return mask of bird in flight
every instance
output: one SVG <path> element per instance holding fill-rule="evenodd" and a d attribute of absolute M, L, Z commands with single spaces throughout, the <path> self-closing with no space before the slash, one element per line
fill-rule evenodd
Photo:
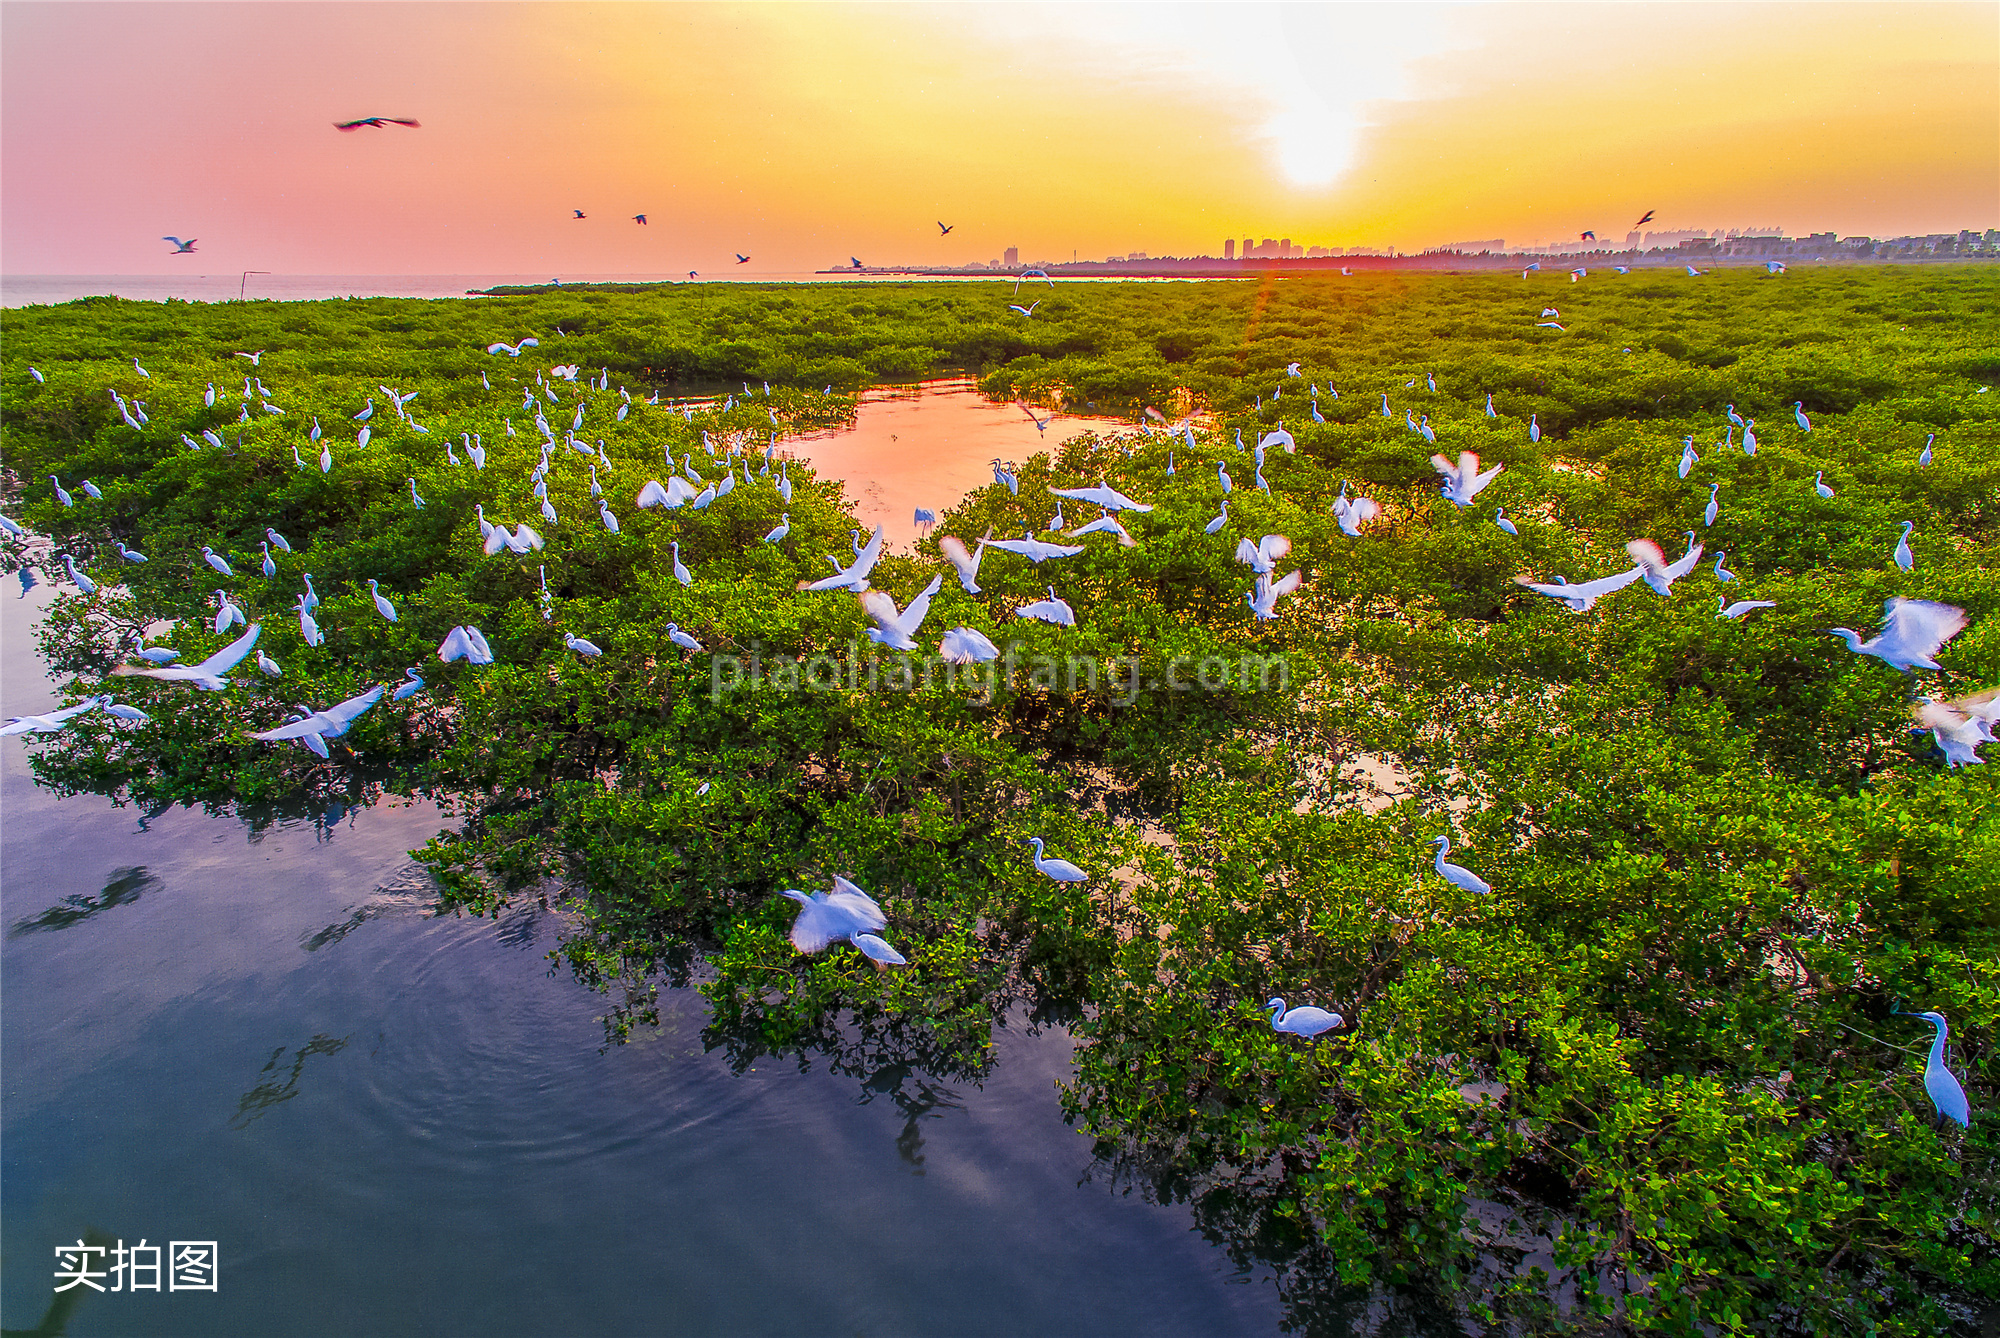
<path fill-rule="evenodd" d="M 1637 228 L 1653 220 L 1655 213 L 1653 210 L 1648 210 L 1633 226 Z"/>
<path fill-rule="evenodd" d="M 575 219 L 580 220 L 584 219 L 587 217 L 583 211 L 574 209 L 572 211 Z"/>
<path fill-rule="evenodd" d="M 735 254 L 736 263 L 740 264 L 747 263 L 751 258 L 750 256 L 738 253 Z"/>
<path fill-rule="evenodd" d="M 1580 235 L 1580 241 L 1592 241 L 1596 240 L 1596 234 L 1590 230 L 1585 230 Z"/>
<path fill-rule="evenodd" d="M 195 243 L 199 239 L 190 239 L 183 241 L 177 237 L 167 236 L 161 239 L 174 243 L 176 249 L 172 254 L 194 253 L 196 249 Z"/>
<path fill-rule="evenodd" d="M 395 124 L 418 129 L 420 122 L 410 119 L 375 116 L 342 123 L 335 123 L 335 128 L 343 132 L 351 132 L 363 126 L 381 128 L 389 124 Z"/>
<path fill-rule="evenodd" d="M 940 235 L 943 236 L 949 234 L 956 225 L 948 225 L 939 220 L 938 225 L 940 229 Z"/>
<path fill-rule="evenodd" d="M 641 214 L 633 216 L 633 221 L 640 225 L 648 225 L 647 215 Z"/>

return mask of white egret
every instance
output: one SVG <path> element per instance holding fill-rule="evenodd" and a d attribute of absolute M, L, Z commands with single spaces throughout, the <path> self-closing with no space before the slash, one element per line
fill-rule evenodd
<path fill-rule="evenodd" d="M 1297 1035 L 1309 1039 L 1342 1026 L 1344 1022 L 1342 1015 L 1311 1006 L 1303 1006 L 1287 1010 L 1283 998 L 1273 998 L 1264 1005 L 1264 1009 L 1270 1011 L 1273 1030 Z"/>
<path fill-rule="evenodd" d="M 600 502 L 600 521 L 604 529 L 614 534 L 620 532 L 620 526 L 614 514 Z"/>
<path fill-rule="evenodd" d="M 267 527 L 266 532 L 267 539 L 270 545 L 283 551 L 290 552 L 294 551 L 288 541 L 273 528 Z"/>
<path fill-rule="evenodd" d="M 970 594 L 981 594 L 976 578 L 991 534 L 990 527 L 985 535 L 977 542 L 969 553 L 964 543 L 954 536 L 944 536 L 939 539 L 938 546 L 941 552 L 954 568 L 963 589 Z"/>
<path fill-rule="evenodd" d="M 1541 431 L 1539 427 L 1536 414 L 1531 413 L 1531 420 L 1528 432 L 1531 442 L 1538 443 L 1541 437 Z"/>
<path fill-rule="evenodd" d="M 1823 482 L 1823 471 L 1816 471 L 1814 489 L 1817 495 L 1822 499 L 1831 499 L 1835 494 L 1834 490 Z"/>
<path fill-rule="evenodd" d="M 392 623 L 398 621 L 398 615 L 393 603 L 379 592 L 377 580 L 372 578 L 365 582 L 370 591 L 373 602 L 379 614 Z"/>
<path fill-rule="evenodd" d="M 1249 565 L 1254 573 L 1262 575 L 1272 572 L 1277 562 L 1290 552 L 1293 543 L 1288 537 L 1280 534 L 1266 534 L 1255 545 L 1247 538 L 1240 539 L 1234 555 L 1237 561 Z"/>
<path fill-rule="evenodd" d="M 333 462 L 329 445 L 323 445 L 319 461 L 323 474 L 329 473 Z"/>
<path fill-rule="evenodd" d="M 1718 620 L 1732 620 L 1740 618 L 1759 609 L 1776 607 L 1775 601 L 1763 600 L 1744 600 L 1729 604 L 1724 597 L 1718 597 Z"/>
<path fill-rule="evenodd" d="M 1723 562 L 1726 556 L 1726 552 L 1718 552 L 1713 569 L 1718 582 L 1728 583 L 1736 579 L 1735 574 L 1724 567 Z"/>
<path fill-rule="evenodd" d="M 145 712 L 134 707 L 117 702 L 108 695 L 101 695 L 97 699 L 100 706 L 106 713 L 118 719 L 140 724 L 149 723 L 152 717 Z"/>
<path fill-rule="evenodd" d="M 672 573 L 677 581 L 685 587 L 691 586 L 693 578 L 689 570 L 682 561 L 680 555 L 680 546 L 677 540 L 671 544 L 673 554 Z"/>
<path fill-rule="evenodd" d="M 1516 583 L 1534 592 L 1563 602 L 1575 612 L 1587 612 L 1605 595 L 1622 589 L 1640 579 L 1643 574 L 1643 568 L 1635 566 L 1627 570 L 1589 582 L 1572 584 L 1559 579 L 1554 585 L 1533 582 L 1524 577 L 1515 577 Z"/>
<path fill-rule="evenodd" d="M 858 594 L 862 608 L 876 625 L 863 631 L 872 642 L 908 652 L 917 648 L 914 638 L 928 610 L 932 597 L 941 589 L 943 577 L 939 574 L 900 612 L 892 596 L 881 590 L 872 590 Z"/>
<path fill-rule="evenodd" d="M 1864 643 L 1856 632 L 1846 628 L 1827 629 L 1827 634 L 1841 638 L 1851 652 L 1875 657 L 1906 675 L 1914 668 L 1939 669 L 1933 658 L 1941 646 L 1964 628 L 1968 619 L 1963 609 L 1937 602 L 1893 597 L 1885 601 L 1882 633 Z"/>
<path fill-rule="evenodd" d="M 1070 605 L 1055 595 L 1053 587 L 1048 586 L 1048 598 L 1024 605 L 1016 610 L 1016 617 L 1034 619 L 1058 626 L 1074 626 L 1076 617 Z"/>
<path fill-rule="evenodd" d="M 1808 416 L 1803 412 L 1802 401 L 1794 401 L 1795 420 L 1802 431 L 1809 432 L 1813 429 Z"/>
<path fill-rule="evenodd" d="M 1122 547 L 1135 547 L 1137 542 L 1112 514 L 1107 513 L 1098 519 L 1081 526 L 1071 532 L 1072 538 L 1100 532 L 1116 535 Z"/>
<path fill-rule="evenodd" d="M 419 675 L 416 665 L 406 668 L 406 681 L 398 686 L 391 695 L 392 702 L 399 702 L 409 699 L 426 686 L 425 680 Z"/>
<path fill-rule="evenodd" d="M 83 491 L 93 499 L 102 500 L 103 494 L 89 479 L 84 479 L 80 485 Z"/>
<path fill-rule="evenodd" d="M 565 631 L 564 640 L 566 647 L 570 650 L 584 657 L 595 657 L 603 655 L 602 649 L 590 641 L 577 637 L 573 634 Z"/>
<path fill-rule="evenodd" d="M 1694 449 L 1693 438 L 1690 436 L 1685 439 L 1684 448 L 1678 463 L 1678 474 L 1680 478 L 1686 478 L 1693 466 L 1700 458 Z"/>
<path fill-rule="evenodd" d="M 1994 726 L 2000 722 L 2000 687 L 1950 701 L 1941 701 L 1919 697 L 1912 707 L 1919 731 L 1930 730 L 1937 745 L 1944 753 L 1949 767 L 1982 763 L 1976 748 L 1995 739 Z"/>
<path fill-rule="evenodd" d="M 76 705 L 41 715 L 11 717 L 5 726 L 0 726 L 0 735 L 54 732 L 61 730 L 71 721 L 101 706 L 103 699 L 94 695 Z"/>
<path fill-rule="evenodd" d="M 1020 554 L 1036 564 L 1051 558 L 1071 556 L 1085 551 L 1081 546 L 1068 546 L 1043 542 L 1034 538 L 1032 532 L 1025 532 L 1023 540 L 987 540 L 988 546 Z"/>
<path fill-rule="evenodd" d="M 1484 412 L 1486 417 L 1491 418 L 1497 418 L 1497 413 L 1494 406 L 1492 393 L 1487 393 L 1486 398 Z"/>
<path fill-rule="evenodd" d="M 958 627 L 947 631 L 940 644 L 940 655 L 948 662 L 954 664 L 984 663 L 994 661 L 999 655 L 999 649 L 982 633 L 969 627 Z"/>
<path fill-rule="evenodd" d="M 1702 554 L 1703 546 L 1694 542 L 1692 532 L 1687 535 L 1689 546 L 1682 557 L 1669 564 L 1657 544 L 1649 540 L 1633 540 L 1626 545 L 1626 550 L 1638 565 L 1645 581 L 1655 592 L 1664 597 L 1670 597 L 1672 583 L 1690 572 Z"/>
<path fill-rule="evenodd" d="M 797 889 L 781 889 L 778 894 L 797 901 L 801 907 L 788 936 L 796 950 L 806 954 L 818 953 L 835 942 L 858 935 L 871 935 L 886 928 L 886 917 L 875 900 L 854 883 L 837 875 L 831 891 L 810 893 Z"/>
<path fill-rule="evenodd" d="M 1233 492 L 1233 482 L 1223 463 L 1218 460 L 1217 469 L 1219 483 L 1225 498 Z"/>
<path fill-rule="evenodd" d="M 282 669 L 278 663 L 267 655 L 263 650 L 259 649 L 255 652 L 258 669 L 268 677 L 282 677 Z"/>
<path fill-rule="evenodd" d="M 351 417 L 353 421 L 365 423 L 371 419 L 375 411 L 371 396 L 367 399 L 365 408 Z"/>
<path fill-rule="evenodd" d="M 1448 834 L 1442 834 L 1432 841 L 1437 848 L 1434 861 L 1437 872 L 1453 885 L 1464 890 L 1480 894 L 1489 894 L 1492 889 L 1488 883 L 1458 864 L 1445 862 L 1444 855 L 1450 850 L 1450 839 Z"/>
<path fill-rule="evenodd" d="M 1260 437 L 1256 444 L 1256 448 L 1260 453 L 1273 446 L 1282 445 L 1288 453 L 1296 453 L 1296 440 L 1281 424 L 1277 429 Z"/>
<path fill-rule="evenodd" d="M 1711 496 L 1704 511 L 1704 528 L 1712 527 L 1719 515 L 1719 507 L 1718 494 L 1720 484 L 1716 483 L 1711 486 Z"/>
<path fill-rule="evenodd" d="M 1743 426 L 1744 435 L 1742 445 L 1744 455 L 1754 457 L 1757 453 L 1758 442 L 1754 430 L 1754 420 L 1747 420 Z"/>
<path fill-rule="evenodd" d="M 763 537 L 763 542 L 774 544 L 781 542 L 788 536 L 790 528 L 788 511 L 781 514 L 781 521 Z"/>
<path fill-rule="evenodd" d="M 1043 855 L 1044 838 L 1034 837 L 1025 842 L 1033 847 L 1035 852 L 1033 863 L 1036 871 L 1057 882 L 1082 882 L 1088 879 L 1089 875 L 1073 863 L 1058 859 L 1045 859 Z"/>
<path fill-rule="evenodd" d="M 73 559 L 69 554 L 64 554 L 63 561 L 73 582 L 82 594 L 92 597 L 97 591 L 98 587 L 96 582 L 78 570 Z"/>
<path fill-rule="evenodd" d="M 1294 571 L 1274 582 L 1268 574 L 1258 576 L 1254 590 L 1246 594 L 1246 603 L 1258 620 L 1269 620 L 1275 618 L 1275 605 L 1278 598 L 1296 591 L 1302 585 L 1302 572 Z"/>
<path fill-rule="evenodd" d="M 247 620 L 242 609 L 233 602 L 226 591 L 219 589 L 215 592 L 218 600 L 218 612 L 213 622 L 213 630 L 218 634 L 222 634 L 233 625 L 247 625 Z"/>
<path fill-rule="evenodd" d="M 1914 564 L 1913 554 L 1908 543 L 1908 538 L 1914 527 L 1912 522 L 1904 521 L 1901 535 L 1892 553 L 1892 560 L 1900 569 L 1906 572 L 1912 569 Z"/>
<path fill-rule="evenodd" d="M 223 676 L 249 654 L 261 631 L 261 624 L 251 623 L 243 635 L 202 662 L 191 666 L 166 666 L 155 668 L 142 668 L 123 664 L 112 671 L 115 676 L 147 676 L 167 681 L 188 682 L 203 690 L 220 691 L 228 685 Z"/>
<path fill-rule="evenodd" d="M 1483 474 L 1479 472 L 1479 456 L 1474 452 L 1461 452 L 1455 465 L 1441 454 L 1430 457 L 1433 468 L 1444 478 L 1440 494 L 1460 507 L 1466 506 L 1504 470 L 1505 464 L 1497 465 Z"/>
<path fill-rule="evenodd" d="M 1222 500 L 1220 513 L 1204 526 L 1206 534 L 1215 535 L 1226 525 L 1228 517 L 1227 508 L 1228 500 L 1226 495 Z"/>
<path fill-rule="evenodd" d="M 143 563 L 148 560 L 146 556 L 136 550 L 130 549 L 120 540 L 114 540 L 115 547 L 120 557 L 128 563 Z"/>
<path fill-rule="evenodd" d="M 453 628 L 441 644 L 437 655 L 441 662 L 463 659 L 470 665 L 484 665 L 494 663 L 494 658 L 490 646 L 478 629 L 469 625 L 461 625 Z"/>
<path fill-rule="evenodd" d="M 1503 508 L 1496 508 L 1494 515 L 1494 524 L 1505 532 L 1512 536 L 1518 537 L 1518 530 L 1513 521 L 1505 517 Z"/>
<path fill-rule="evenodd" d="M 1933 1011 L 1912 1015 L 1932 1024 L 1936 1029 L 1924 1072 L 1924 1087 L 1941 1119 L 1947 1119 L 1969 1128 L 1970 1107 L 1966 1093 L 1957 1078 L 1946 1068 L 1945 1055 L 1949 1027 L 1944 1016 Z"/>
<path fill-rule="evenodd" d="M 415 477 L 409 477 L 408 482 L 410 494 L 414 509 L 419 510 L 424 509 L 425 503 L 418 492 Z"/>
<path fill-rule="evenodd" d="M 57 476 L 49 475 L 51 482 L 54 487 L 54 492 L 58 501 L 67 508 L 74 507 L 74 502 L 72 496 L 61 485 Z"/>
<path fill-rule="evenodd" d="M 1926 442 L 1918 458 L 1917 464 L 1921 467 L 1929 467 L 1932 463 L 1935 434 L 1927 434 Z"/>
<path fill-rule="evenodd" d="M 305 597 L 301 596 L 298 601 L 297 608 L 302 638 L 309 647 L 316 647 L 324 643 L 325 637 L 311 613 L 310 607 L 306 602 Z"/>
<path fill-rule="evenodd" d="M 699 652 L 705 649 L 700 642 L 673 623 L 668 623 L 667 627 L 668 637 L 671 643 L 691 651 Z"/>
<path fill-rule="evenodd" d="M 1357 498 L 1350 501 L 1336 501 L 1335 514 L 1343 533 L 1349 537 L 1360 537 L 1361 531 L 1360 527 L 1378 517 L 1383 511 L 1378 502 L 1368 498 Z"/>
<path fill-rule="evenodd" d="M 251 738 L 263 741 L 280 741 L 318 736 L 322 741 L 344 735 L 353 722 L 383 698 L 385 687 L 378 685 L 372 689 L 327 708 L 270 730 L 251 734 Z"/>

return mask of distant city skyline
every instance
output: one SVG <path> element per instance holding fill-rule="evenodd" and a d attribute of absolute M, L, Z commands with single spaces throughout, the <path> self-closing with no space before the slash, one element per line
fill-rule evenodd
<path fill-rule="evenodd" d="M 1613 246 L 1637 226 L 1676 232 L 1731 219 L 1805 218 L 1842 236 L 1925 234 L 1985 223 L 2000 189 L 2000 8 L 1989 4 L 1758 4 L 964 5 L 243 2 L 0 3 L 0 268 L 16 274 L 258 270 L 297 273 L 808 272 L 851 257 L 959 266 L 997 257 L 1210 254 L 1223 242 L 1416 252 L 1464 237 L 1556 239 L 1590 230 Z M 336 128 L 370 116 L 418 122 Z"/>

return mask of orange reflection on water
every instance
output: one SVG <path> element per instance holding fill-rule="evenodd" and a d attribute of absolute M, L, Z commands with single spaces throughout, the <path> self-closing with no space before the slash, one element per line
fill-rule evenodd
<path fill-rule="evenodd" d="M 810 462 L 820 477 L 841 479 L 865 529 L 881 524 L 890 546 L 908 545 L 917 535 L 913 512 L 920 506 L 942 516 L 968 492 L 993 481 L 992 460 L 1020 462 L 1039 451 L 1051 451 L 1064 439 L 1091 425 L 1110 425 L 1110 431 L 1131 431 L 1131 425 L 1109 416 L 1066 414 L 1037 406 L 1033 414 L 1048 425 L 1040 432 L 1026 410 L 1014 403 L 989 401 L 980 395 L 972 379 L 964 377 L 869 390 L 860 397 L 853 426 L 784 439 L 780 449 Z"/>

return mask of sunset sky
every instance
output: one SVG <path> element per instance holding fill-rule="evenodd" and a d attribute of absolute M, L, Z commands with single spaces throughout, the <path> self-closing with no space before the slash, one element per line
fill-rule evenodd
<path fill-rule="evenodd" d="M 1763 226 L 1880 235 L 2000 226 L 2000 5 L 1980 4 L 951 5 L 540 3 L 6 3 L 0 3 L 0 263 L 7 273 L 644 273 L 805 271 L 843 262 L 952 264 L 991 260 L 1017 245 L 1024 259 L 1219 253 L 1224 237 L 1288 237 L 1301 244 L 1400 248 L 1503 236 L 1512 244 L 1569 238 L 1587 227 L 1615 241 L 1649 208 L 1655 229 Z M 417 118 L 423 126 L 335 132 L 332 122 L 372 115 Z M 197 256 L 171 257 L 162 233 L 200 239 Z"/>

